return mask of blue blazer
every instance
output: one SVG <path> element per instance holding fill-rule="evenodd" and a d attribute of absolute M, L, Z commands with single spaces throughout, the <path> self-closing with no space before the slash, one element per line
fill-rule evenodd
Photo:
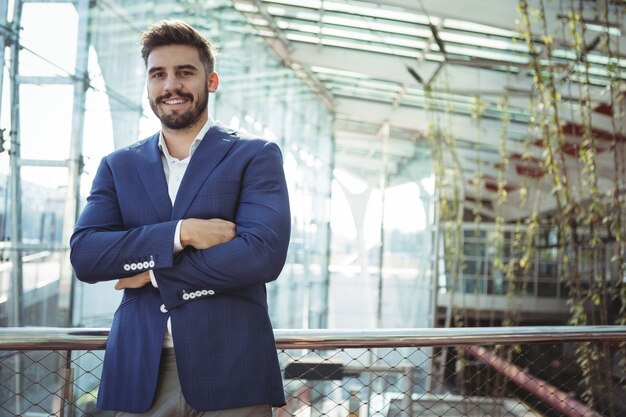
<path fill-rule="evenodd" d="M 285 401 L 276 348 L 268 312 L 265 284 L 277 278 L 285 262 L 290 232 L 290 211 L 280 149 L 273 143 L 258 139 L 243 138 L 219 125 L 214 125 L 207 133 L 192 156 L 173 207 L 169 197 L 158 145 L 158 134 L 102 158 L 87 203 L 78 220 L 71 241 L 71 261 L 78 280 L 91 283 L 132 276 L 147 269 L 153 270 L 158 286 L 147 285 L 138 289 L 127 289 L 115 314 L 107 343 L 97 408 L 144 413 L 152 404 L 156 388 L 162 345 L 167 319 L 171 316 L 174 345 L 182 391 L 188 403 L 196 410 L 215 410 L 263 404 L 282 406 Z M 174 256 L 173 246 L 176 223 L 185 218 L 218 218 L 234 221 L 237 233 L 233 240 L 205 250 L 186 249 Z"/>

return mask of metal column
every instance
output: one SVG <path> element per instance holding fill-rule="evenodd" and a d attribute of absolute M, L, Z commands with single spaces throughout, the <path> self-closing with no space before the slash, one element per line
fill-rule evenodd
<path fill-rule="evenodd" d="M 15 3 L 11 27 L 12 31 L 10 76 L 11 104 L 11 129 L 9 134 L 10 140 L 10 182 L 11 242 L 12 283 L 11 288 L 11 312 L 9 323 L 13 326 L 21 326 L 23 322 L 22 312 L 23 304 L 22 242 L 22 214 L 21 169 L 20 162 L 21 156 L 19 138 L 20 121 L 19 88 L 19 55 L 20 47 L 19 42 L 20 38 L 19 34 L 23 2 L 18 0 Z"/>
<path fill-rule="evenodd" d="M 7 40 L 11 35 L 8 18 L 8 1 L 2 1 L 0 4 L 0 68 L 4 68 L 5 54 L 5 49 L 10 42 L 7 42 Z M 2 100 L 3 84 L 3 71 L 0 71 L 0 105 Z"/>
<path fill-rule="evenodd" d="M 20 326 L 27 324 L 23 315 L 23 251 L 28 250 L 68 251 L 67 244 L 78 213 L 78 204 L 80 193 L 80 177 L 82 169 L 83 130 L 86 92 L 89 87 L 88 62 L 90 39 L 90 9 L 92 2 L 88 0 L 62 1 L 43 1 L 54 3 L 69 3 L 74 5 L 78 16 L 77 47 L 75 70 L 71 74 L 55 76 L 32 76 L 24 77 L 19 75 L 19 52 L 26 47 L 20 44 L 20 30 L 23 7 L 28 3 L 41 3 L 42 0 L 15 0 L 13 18 L 9 29 L 11 50 L 10 80 L 11 100 L 10 163 L 11 170 L 10 183 L 11 238 L 10 246 L 12 266 L 11 308 L 10 326 Z M 20 152 L 21 144 L 29 139 L 20 136 L 20 86 L 29 84 L 41 85 L 64 84 L 73 86 L 73 100 L 69 156 L 66 160 L 23 159 Z M 22 181 L 21 170 L 23 166 L 46 167 L 64 167 L 68 169 L 67 190 L 64 207 L 63 240 L 60 246 L 53 243 L 25 244 L 22 238 Z M 72 289 L 72 273 L 68 257 L 63 255 L 61 262 L 61 272 L 59 282 L 58 313 L 56 325 L 67 326 L 71 321 Z M 2 2 L 0 10 L 6 6 L 6 2 Z"/>
<path fill-rule="evenodd" d="M 68 165 L 68 177 L 67 190 L 64 207 L 63 242 L 68 245 L 79 212 L 80 190 L 80 178 L 83 168 L 83 139 L 86 93 L 89 87 L 88 61 L 91 39 L 90 35 L 91 9 L 91 0 L 76 0 L 75 4 L 79 18 L 77 36 L 77 51 L 75 64 L 72 120 L 72 129 Z M 65 256 L 63 261 L 59 286 L 59 317 L 65 321 L 59 325 L 69 325 L 73 322 L 72 311 L 74 288 L 73 272 L 69 260 L 69 256 Z"/>

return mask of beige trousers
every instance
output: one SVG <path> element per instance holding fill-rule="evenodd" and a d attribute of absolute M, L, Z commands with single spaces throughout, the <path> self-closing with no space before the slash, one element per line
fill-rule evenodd
<path fill-rule="evenodd" d="M 191 408 L 184 398 L 181 389 L 178 376 L 175 358 L 173 349 L 164 349 L 162 356 L 155 400 L 151 408 L 147 411 L 143 413 L 139 413 L 117 412 L 116 417 L 272 417 L 272 411 L 270 405 L 263 405 L 215 411 L 198 411 Z"/>

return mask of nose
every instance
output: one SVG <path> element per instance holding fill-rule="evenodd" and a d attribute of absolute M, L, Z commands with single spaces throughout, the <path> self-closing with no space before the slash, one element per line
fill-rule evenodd
<path fill-rule="evenodd" d="M 163 86 L 165 91 L 172 92 L 179 90 L 180 90 L 181 86 L 182 86 L 180 82 L 177 78 L 178 77 L 167 77 L 167 78 Z"/>

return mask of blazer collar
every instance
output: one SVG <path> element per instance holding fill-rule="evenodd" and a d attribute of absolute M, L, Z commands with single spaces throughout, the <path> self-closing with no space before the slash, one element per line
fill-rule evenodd
<path fill-rule="evenodd" d="M 219 123 L 215 123 L 208 131 L 191 158 L 188 166 L 182 181 L 172 209 L 171 219 L 182 219 L 196 196 L 200 188 L 215 168 L 222 160 L 237 140 L 238 138 L 234 131 L 228 129 Z"/>

